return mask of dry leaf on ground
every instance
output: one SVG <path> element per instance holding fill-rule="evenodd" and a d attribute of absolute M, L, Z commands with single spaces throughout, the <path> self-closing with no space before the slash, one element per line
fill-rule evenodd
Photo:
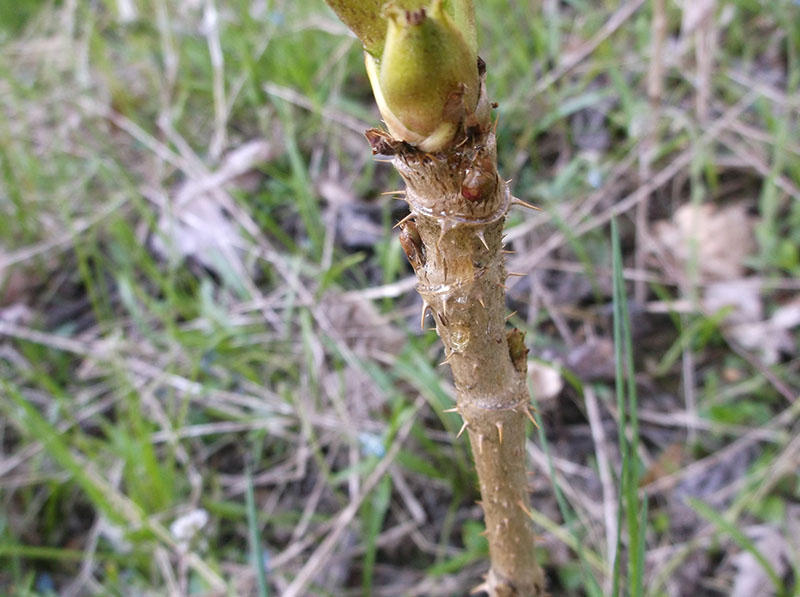
<path fill-rule="evenodd" d="M 254 170 L 257 165 L 274 158 L 277 153 L 274 145 L 264 140 L 254 140 L 230 152 L 218 169 L 201 177 L 186 180 L 177 190 L 172 201 L 165 201 L 157 206 L 161 208 L 158 224 L 158 233 L 153 237 L 152 249 L 164 259 L 176 256 L 194 258 L 204 266 L 224 277 L 231 274 L 231 268 L 240 276 L 245 273 L 238 257 L 238 251 L 246 244 L 237 223 L 233 221 L 215 194 L 222 189 L 242 186 L 246 182 L 243 177 Z"/>
<path fill-rule="evenodd" d="M 712 204 L 691 205 L 687 204 L 678 209 L 671 220 L 659 222 L 655 227 L 655 238 L 662 252 L 674 265 L 684 271 L 695 263 L 701 282 L 721 281 L 742 277 L 745 271 L 745 260 L 755 251 L 754 226 L 753 220 L 748 214 L 744 204 L 740 203 L 724 207 L 718 207 Z"/>
<path fill-rule="evenodd" d="M 737 342 L 745 348 L 759 353 L 762 361 L 767 365 L 775 364 L 779 361 L 781 353 L 794 355 L 797 348 L 794 329 L 800 325 L 800 297 L 778 308 L 771 317 L 765 319 L 763 302 L 761 281 L 757 279 L 744 279 L 715 283 L 705 288 L 703 298 L 703 307 L 710 315 L 724 308 L 730 309 L 723 322 L 723 329 Z"/>
<path fill-rule="evenodd" d="M 753 554 L 747 551 L 742 551 L 732 558 L 737 571 L 730 597 L 770 597 L 776 594 L 776 588 L 763 566 Z M 786 540 L 777 529 L 771 526 L 765 526 L 758 528 L 756 537 L 752 537 L 756 549 L 771 566 L 777 575 L 781 578 L 788 570 L 788 562 L 791 555 L 789 546 Z"/>

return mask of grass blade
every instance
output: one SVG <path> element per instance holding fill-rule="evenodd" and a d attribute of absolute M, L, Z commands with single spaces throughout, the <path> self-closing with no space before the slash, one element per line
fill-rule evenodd
<path fill-rule="evenodd" d="M 248 467 L 246 471 L 246 504 L 249 540 L 251 556 L 252 562 L 256 572 L 256 578 L 259 597 L 269 597 L 269 587 L 267 581 L 267 576 L 264 558 L 264 551 L 261 544 L 256 512 L 254 490 L 251 469 Z"/>
<path fill-rule="evenodd" d="M 714 525 L 719 531 L 728 534 L 736 542 L 739 547 L 753 555 L 769 577 L 776 590 L 776 594 L 782 597 L 787 595 L 786 587 L 773 567 L 755 545 L 742 531 L 705 503 L 695 498 L 688 498 L 689 504 L 696 512 Z"/>
<path fill-rule="evenodd" d="M 626 295 L 618 227 L 615 219 L 611 220 L 613 277 L 613 296 L 615 363 L 615 382 L 617 399 L 619 447 L 622 461 L 622 473 L 620 491 L 616 558 L 614 564 L 613 595 L 619 595 L 621 579 L 622 518 L 626 520 L 628 535 L 628 593 L 633 596 L 641 595 L 643 590 L 643 559 L 646 524 L 640 524 L 640 518 L 646 516 L 646 511 L 640 511 L 638 490 L 639 480 L 639 463 L 637 458 L 639 441 L 638 418 L 638 402 L 634 372 L 632 337 Z M 632 439 L 629 444 L 626 433 L 629 426 Z"/>

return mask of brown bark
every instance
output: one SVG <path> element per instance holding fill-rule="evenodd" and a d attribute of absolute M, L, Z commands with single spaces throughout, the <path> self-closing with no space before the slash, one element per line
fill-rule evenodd
<path fill-rule="evenodd" d="M 544 595 L 544 576 L 535 559 L 533 528 L 525 510 L 529 508 L 524 448 L 526 419 L 530 416 L 530 400 L 526 383 L 526 353 L 522 332 L 506 330 L 504 282 L 506 278 L 501 240 L 506 215 L 513 202 L 508 185 L 497 174 L 495 134 L 488 123 L 471 123 L 449 149 L 434 154 L 423 153 L 377 129 L 366 133 L 376 153 L 393 154 L 393 163 L 407 184 L 405 197 L 412 214 L 402 222 L 401 243 L 419 279 L 417 289 L 424 301 L 422 319 L 430 311 L 452 369 L 457 395 L 457 409 L 468 431 L 478 474 L 492 567 L 480 588 L 494 597 L 531 597 Z"/>

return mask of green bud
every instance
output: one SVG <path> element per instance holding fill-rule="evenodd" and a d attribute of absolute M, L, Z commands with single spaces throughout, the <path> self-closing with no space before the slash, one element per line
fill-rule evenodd
<path fill-rule="evenodd" d="M 471 0 L 450 0 L 449 6 L 458 22 L 468 30 L 463 33 L 445 8 L 443 0 L 434 0 L 428 9 L 404 10 L 391 3 L 383 9 L 388 22 L 384 46 L 380 60 L 368 54 L 366 58 L 368 72 L 378 106 L 390 132 L 395 138 L 414 144 L 424 151 L 437 151 L 446 146 L 455 136 L 459 125 L 466 116 L 475 112 L 478 103 L 480 88 L 474 31 L 474 19 Z"/>

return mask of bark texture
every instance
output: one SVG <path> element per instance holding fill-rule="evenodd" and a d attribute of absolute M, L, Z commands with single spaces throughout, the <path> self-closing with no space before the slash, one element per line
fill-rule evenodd
<path fill-rule="evenodd" d="M 526 385 L 527 355 L 522 332 L 506 329 L 505 286 L 506 273 L 502 248 L 503 223 L 513 202 L 508 185 L 498 175 L 496 163 L 496 139 L 490 123 L 465 122 L 464 131 L 448 150 L 426 154 L 374 128 L 367 133 L 374 152 L 393 156 L 393 163 L 407 184 L 405 197 L 412 214 L 402 222 L 401 243 L 418 277 L 417 289 L 424 302 L 422 319 L 431 314 L 453 372 L 457 396 L 457 408 L 469 435 L 478 475 L 492 567 L 480 588 L 493 597 L 531 597 L 545 595 L 543 574 L 535 559 L 533 528 L 525 510 L 529 508 L 524 446 L 526 421 L 530 414 L 530 400 Z"/>

